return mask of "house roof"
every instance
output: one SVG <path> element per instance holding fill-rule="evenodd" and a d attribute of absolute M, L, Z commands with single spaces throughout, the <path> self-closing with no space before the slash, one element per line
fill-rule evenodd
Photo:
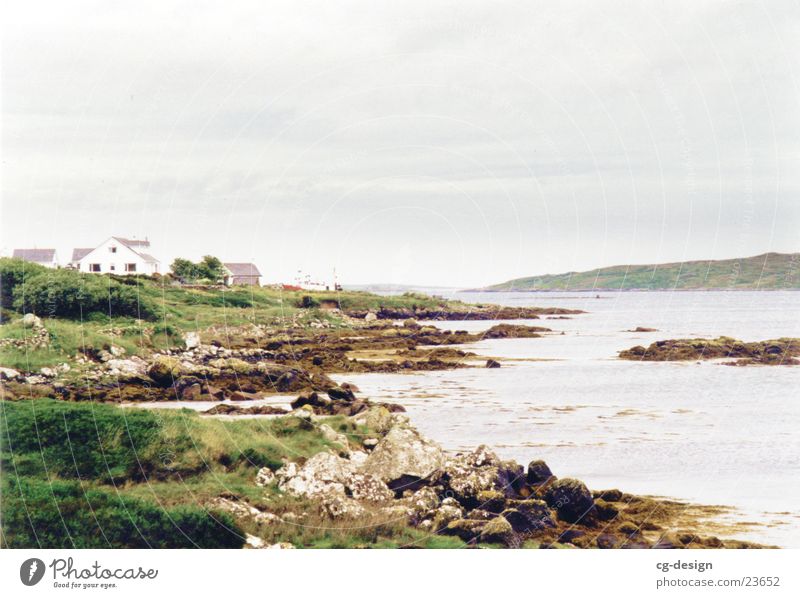
<path fill-rule="evenodd" d="M 81 261 L 85 256 L 91 252 L 95 248 L 73 248 L 72 259 L 73 263 Z"/>
<path fill-rule="evenodd" d="M 224 267 L 234 276 L 249 276 L 253 277 L 262 276 L 255 264 L 251 263 L 223 263 Z"/>
<path fill-rule="evenodd" d="M 130 239 L 118 237 L 112 237 L 121 242 L 130 248 L 137 247 L 150 247 L 150 243 L 148 239 L 141 240 L 137 239 Z"/>
<path fill-rule="evenodd" d="M 143 240 L 129 239 L 118 237 L 111 237 L 127 247 L 132 251 L 144 259 L 147 263 L 159 263 L 159 261 L 151 255 L 143 253 L 138 248 L 150 248 L 150 243 L 148 239 Z"/>
<path fill-rule="evenodd" d="M 50 263 L 54 261 L 55 249 L 15 249 L 13 253 L 13 258 L 19 258 L 30 262 L 43 263 Z"/>
<path fill-rule="evenodd" d="M 134 240 L 118 237 L 110 237 L 125 246 L 139 256 L 148 263 L 160 263 L 157 259 L 151 255 L 141 252 L 140 248 L 151 246 L 149 240 Z M 73 263 L 81 261 L 81 260 L 98 247 L 93 248 L 77 248 L 73 249 L 72 260 Z"/>

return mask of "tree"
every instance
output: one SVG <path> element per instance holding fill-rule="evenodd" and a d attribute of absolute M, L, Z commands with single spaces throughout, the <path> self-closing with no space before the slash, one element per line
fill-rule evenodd
<path fill-rule="evenodd" d="M 189 260 L 182 258 L 176 258 L 171 265 L 171 270 L 173 274 L 183 282 L 195 280 L 200 277 L 200 274 L 198 266 Z"/>
<path fill-rule="evenodd" d="M 216 283 L 220 282 L 223 278 L 225 273 L 224 267 L 220 259 L 206 254 L 197 266 L 201 278 L 204 278 Z"/>

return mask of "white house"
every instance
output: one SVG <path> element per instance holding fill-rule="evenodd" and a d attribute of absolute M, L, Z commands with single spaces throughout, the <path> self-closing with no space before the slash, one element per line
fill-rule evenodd
<path fill-rule="evenodd" d="M 14 249 L 12 257 L 17 258 L 51 268 L 55 268 L 59 267 L 58 257 L 55 249 Z"/>
<path fill-rule="evenodd" d="M 134 274 L 144 274 L 151 275 L 159 272 L 159 261 L 151 255 L 145 252 L 150 249 L 150 243 L 147 239 L 143 240 L 129 239 L 118 237 L 111 237 L 95 248 L 74 248 L 71 263 L 72 267 L 82 272 L 93 273 L 111 273 L 123 275 Z"/>

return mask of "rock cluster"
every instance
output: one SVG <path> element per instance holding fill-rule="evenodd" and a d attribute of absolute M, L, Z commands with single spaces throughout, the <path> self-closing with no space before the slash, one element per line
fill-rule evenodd
<path fill-rule="evenodd" d="M 677 339 L 656 341 L 646 348 L 642 346 L 636 346 L 618 353 L 620 358 L 629 360 L 652 361 L 670 361 L 703 360 L 727 358 L 736 360 L 726 365 L 744 365 L 751 364 L 774 365 L 795 365 L 800 363 L 800 339 L 786 338 L 755 342 L 744 342 L 728 337 L 720 337 L 716 339 Z"/>
<path fill-rule="evenodd" d="M 382 436 L 352 451 L 347 448 L 339 453 L 321 452 L 302 463 L 288 462 L 265 481 L 260 471 L 257 485 L 275 482 L 280 490 L 292 495 L 318 501 L 323 512 L 330 517 L 367 521 L 404 521 L 427 532 L 457 537 L 466 543 L 490 544 L 517 547 L 530 540 L 543 547 L 566 544 L 584 548 L 695 547 L 710 547 L 722 542 L 714 538 L 701 539 L 694 535 L 664 533 L 648 540 L 643 531 L 660 529 L 653 521 L 655 512 L 663 511 L 668 505 L 610 490 L 593 493 L 578 479 L 555 477 L 543 461 L 533 461 L 525 468 L 515 462 L 503 460 L 483 445 L 468 453 L 450 455 L 408 425 L 407 417 L 373 407 L 356 417 L 358 423 L 383 422 Z"/>

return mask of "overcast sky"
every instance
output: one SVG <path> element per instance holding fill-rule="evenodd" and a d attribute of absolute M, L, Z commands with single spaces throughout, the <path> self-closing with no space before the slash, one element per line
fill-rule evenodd
<path fill-rule="evenodd" d="M 73 247 L 93 246 L 111 235 L 149 237 L 165 269 L 175 255 L 197 258 L 210 252 L 227 261 L 256 261 L 268 281 L 290 282 L 298 269 L 326 278 L 335 266 L 342 282 L 473 286 L 525 275 L 588 269 L 604 265 L 731 257 L 800 249 L 800 11 L 797 2 L 551 2 L 227 2 L 39 2 L 6 2 L 2 19 L 2 248 L 55 246 L 66 261 Z"/>

